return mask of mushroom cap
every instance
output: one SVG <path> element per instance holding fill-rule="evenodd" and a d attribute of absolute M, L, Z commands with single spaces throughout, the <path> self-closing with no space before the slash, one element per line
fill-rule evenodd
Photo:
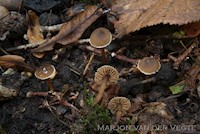
<path fill-rule="evenodd" d="M 111 32 L 107 29 L 102 27 L 95 29 L 92 33 L 90 37 L 89 43 L 95 48 L 104 48 L 110 44 L 112 40 L 112 36 Z"/>
<path fill-rule="evenodd" d="M 150 75 L 154 74 L 160 70 L 161 66 L 160 62 L 159 61 L 159 60 L 154 57 L 146 57 L 144 58 L 139 61 L 137 65 L 137 69 L 141 72 L 146 75 Z"/>
<path fill-rule="evenodd" d="M 35 73 L 34 73 L 36 78 L 43 80 L 49 79 L 53 79 L 54 78 L 56 74 L 56 70 L 54 66 L 50 64 L 44 63 L 46 64 L 42 64 L 41 66 L 36 69 Z"/>
<path fill-rule="evenodd" d="M 131 103 L 129 99 L 125 97 L 116 97 L 112 98 L 108 104 L 108 109 L 110 109 L 111 113 L 115 115 L 117 112 L 118 111 L 120 110 L 121 114 L 121 116 L 123 116 L 127 113 L 125 112 L 128 111 L 131 107 Z"/>
<path fill-rule="evenodd" d="M 97 73 L 96 71 L 94 81 L 99 85 L 101 85 L 104 78 L 107 77 L 108 77 L 107 84 L 107 86 L 110 85 L 116 84 L 119 79 L 119 74 L 117 70 L 113 67 L 109 65 L 104 65 L 97 69 Z"/>

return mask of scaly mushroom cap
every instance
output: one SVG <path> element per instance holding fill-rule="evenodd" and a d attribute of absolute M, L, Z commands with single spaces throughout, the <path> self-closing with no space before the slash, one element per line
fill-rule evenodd
<path fill-rule="evenodd" d="M 146 57 L 144 58 L 138 62 L 137 67 L 139 71 L 146 75 L 150 75 L 154 74 L 160 70 L 161 66 L 161 65 L 158 59 L 157 59 L 153 57 Z"/>
<path fill-rule="evenodd" d="M 47 64 L 42 64 L 41 66 L 36 69 L 35 73 L 35 77 L 42 80 L 51 79 L 53 79 L 54 78 L 56 74 L 56 70 L 54 66 L 50 64 L 45 63 Z"/>
<path fill-rule="evenodd" d="M 116 84 L 119 78 L 119 75 L 117 70 L 113 67 L 109 65 L 105 65 L 97 69 L 97 73 L 96 71 L 94 81 L 99 85 L 101 85 L 104 78 L 107 77 L 108 77 L 107 80 L 107 84 L 106 84 L 107 86 L 111 85 Z"/>
<path fill-rule="evenodd" d="M 92 33 L 90 37 L 90 40 L 89 41 L 92 46 L 96 48 L 103 48 L 107 46 L 111 43 L 112 39 L 112 35 L 110 31 L 108 29 L 101 27 L 96 29 L 92 32 Z"/>
<path fill-rule="evenodd" d="M 131 108 L 131 104 L 130 100 L 125 97 L 116 97 L 112 98 L 108 104 L 108 109 L 110 109 L 111 113 L 115 115 L 116 115 L 117 111 L 120 111 L 121 112 L 121 116 L 124 116 L 129 109 Z"/>

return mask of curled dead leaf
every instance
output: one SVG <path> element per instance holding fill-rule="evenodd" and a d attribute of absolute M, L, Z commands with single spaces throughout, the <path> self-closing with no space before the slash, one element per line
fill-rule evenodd
<path fill-rule="evenodd" d="M 125 35 L 145 27 L 150 26 L 156 25 L 161 23 L 165 24 L 176 25 L 181 25 L 200 20 L 200 1 L 198 0 L 187 0 L 183 1 L 179 0 L 128 0 L 122 2 L 121 0 L 112 0 L 112 4 L 111 11 L 119 15 L 119 20 L 115 20 L 114 23 L 114 27 L 116 28 L 117 36 L 118 37 Z"/>
<path fill-rule="evenodd" d="M 187 36 L 191 37 L 195 37 L 199 35 L 200 33 L 200 21 L 196 22 L 195 22 L 187 24 L 182 26 L 182 28 L 187 34 Z"/>
<path fill-rule="evenodd" d="M 22 57 L 17 55 L 3 55 L 5 56 L 0 56 L 0 66 L 6 68 L 16 68 L 22 70 L 33 72 L 34 72 L 35 68 L 29 65 L 24 62 L 26 60 Z"/>
<path fill-rule="evenodd" d="M 27 37 L 30 44 L 32 44 L 43 41 L 44 39 L 44 37 L 42 31 L 40 27 L 39 20 L 38 16 L 31 10 L 29 10 L 28 13 L 29 23 L 27 33 Z M 44 55 L 44 53 L 32 53 L 35 57 L 40 58 L 42 58 Z"/>
<path fill-rule="evenodd" d="M 92 6 L 87 6 L 85 10 L 82 12 L 81 12 L 69 21 L 63 24 L 59 33 L 46 42 L 44 43 L 40 46 L 32 50 L 32 52 L 40 52 L 49 51 L 53 49 L 54 43 L 58 42 L 64 45 L 74 42 L 79 39 L 87 28 L 101 15 L 95 13 L 103 11 L 96 6 L 94 6 L 90 5 Z"/>

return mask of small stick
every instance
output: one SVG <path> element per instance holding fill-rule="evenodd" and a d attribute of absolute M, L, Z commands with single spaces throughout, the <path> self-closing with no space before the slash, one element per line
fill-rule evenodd
<path fill-rule="evenodd" d="M 4 54 L 9 55 L 9 53 L 5 51 L 1 46 L 0 49 Z"/>
<path fill-rule="evenodd" d="M 132 59 L 127 57 L 123 55 L 119 55 L 113 52 L 112 53 L 105 49 L 105 52 L 110 54 L 111 56 L 123 61 L 128 62 L 134 64 L 138 64 L 136 63 L 140 60 L 138 59 Z M 85 48 L 90 51 L 92 51 L 96 53 L 101 54 L 101 51 L 90 46 L 86 46 Z"/>
<path fill-rule="evenodd" d="M 59 104 L 61 104 L 67 107 L 69 107 L 73 109 L 79 113 L 81 111 L 79 109 L 70 103 L 63 99 L 62 98 L 59 102 Z"/>
<path fill-rule="evenodd" d="M 88 43 L 90 39 L 81 39 L 76 42 L 79 44 Z"/>
<path fill-rule="evenodd" d="M 92 53 L 89 60 L 87 65 L 86 66 L 84 70 L 83 75 L 85 75 L 89 67 L 89 66 L 91 63 L 94 57 L 94 52 L 92 52 Z"/>
<path fill-rule="evenodd" d="M 22 45 L 16 47 L 12 47 L 7 49 L 5 50 L 9 52 L 10 51 L 21 50 L 22 49 L 33 48 L 38 46 L 44 43 L 46 40 L 45 40 L 35 43 L 28 44 Z"/>
<path fill-rule="evenodd" d="M 199 43 L 197 38 L 196 38 L 190 47 L 181 55 L 177 58 L 172 56 L 173 55 L 168 55 L 168 57 L 174 61 L 174 66 L 173 64 L 174 69 L 178 69 L 179 66 L 184 59 L 191 53 L 194 48 L 198 46 Z"/>
<path fill-rule="evenodd" d="M 43 33 L 44 32 L 54 32 L 59 31 L 64 23 L 63 24 L 59 24 L 50 26 L 42 26 L 40 27 Z"/>
<path fill-rule="evenodd" d="M 132 84 L 132 86 L 141 85 L 142 84 L 146 84 L 151 82 L 155 82 L 156 80 L 156 78 L 154 77 L 150 78 L 145 80 L 139 81 L 135 83 Z"/>

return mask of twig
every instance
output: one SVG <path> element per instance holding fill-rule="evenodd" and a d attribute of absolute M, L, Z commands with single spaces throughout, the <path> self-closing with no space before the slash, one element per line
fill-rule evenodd
<path fill-rule="evenodd" d="M 79 44 L 88 43 L 90 39 L 81 39 L 76 42 Z"/>
<path fill-rule="evenodd" d="M 111 55 L 111 57 L 114 57 L 120 60 L 134 64 L 138 64 L 136 63 L 140 60 L 138 59 L 132 59 L 127 57 L 123 55 L 119 55 L 114 52 L 112 52 L 112 53 L 105 49 L 105 53 L 107 53 Z M 98 49 L 96 49 L 90 46 L 85 46 L 86 49 L 90 51 L 92 51 L 98 54 L 101 54 L 101 51 Z"/>
<path fill-rule="evenodd" d="M 40 27 L 43 33 L 44 32 L 54 32 L 59 31 L 64 23 L 60 24 L 59 24 L 51 26 L 42 26 Z"/>
<path fill-rule="evenodd" d="M 5 50 L 9 52 L 10 51 L 19 50 L 23 49 L 32 48 L 36 47 L 44 43 L 45 42 L 47 41 L 45 40 L 35 43 L 28 44 L 22 45 L 16 47 L 12 47 Z"/>
<path fill-rule="evenodd" d="M 5 51 L 1 46 L 0 49 L 4 54 L 9 55 L 9 53 Z"/>
<path fill-rule="evenodd" d="M 53 111 L 47 100 L 46 99 L 43 105 L 45 106 L 40 106 L 39 108 L 47 107 L 56 119 L 58 119 L 58 121 L 59 121 L 63 124 L 68 127 L 68 126 L 65 122 L 60 119 L 59 118 Z"/>
<path fill-rule="evenodd" d="M 130 86 L 134 86 L 148 83 L 156 81 L 156 78 L 154 77 L 150 78 L 145 80 L 139 81 L 135 83 L 134 83 Z"/>
<path fill-rule="evenodd" d="M 68 102 L 61 97 L 61 92 L 51 92 L 53 91 L 45 92 L 37 92 L 29 91 L 26 95 L 26 97 L 42 96 L 46 97 L 50 95 L 54 96 L 54 97 L 56 100 L 52 103 L 51 104 L 51 105 L 60 104 L 71 108 L 72 109 L 76 110 L 75 111 L 79 113 L 81 111 L 73 105 Z"/>
<path fill-rule="evenodd" d="M 94 57 L 94 52 L 92 52 L 92 53 L 89 60 L 87 65 L 86 66 L 84 70 L 83 75 L 85 75 L 89 67 L 89 66 L 91 63 Z"/>
<path fill-rule="evenodd" d="M 178 69 L 179 66 L 184 59 L 191 53 L 194 48 L 198 46 L 199 43 L 197 38 L 196 38 L 190 47 L 181 55 L 177 58 L 172 56 L 173 55 L 168 55 L 168 57 L 174 61 L 174 66 L 173 64 L 174 69 Z"/>

